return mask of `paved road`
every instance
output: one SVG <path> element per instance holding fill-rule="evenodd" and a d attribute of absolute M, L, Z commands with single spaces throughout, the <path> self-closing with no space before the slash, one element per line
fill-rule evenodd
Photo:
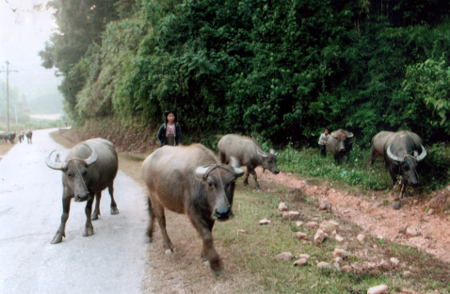
<path fill-rule="evenodd" d="M 66 227 L 66 236 L 61 244 L 51 245 L 50 243 L 59 225 L 62 211 L 61 197 L 62 193 L 61 172 L 52 170 L 45 165 L 44 158 L 52 149 L 59 149 L 62 161 L 66 155 L 65 148 L 55 143 L 49 136 L 50 130 L 34 131 L 32 144 L 17 144 L 0 162 L 0 293 L 142 293 L 141 286 L 144 279 L 150 279 L 144 275 L 148 246 L 145 242 L 145 232 L 148 218 L 144 193 L 137 184 L 123 173 L 119 172 L 115 181 L 115 199 L 121 214 L 111 216 L 109 212 L 110 199 L 107 190 L 103 192 L 101 206 L 102 217 L 93 222 L 94 236 L 82 237 L 85 222 L 84 203 L 72 202 L 70 214 Z"/>

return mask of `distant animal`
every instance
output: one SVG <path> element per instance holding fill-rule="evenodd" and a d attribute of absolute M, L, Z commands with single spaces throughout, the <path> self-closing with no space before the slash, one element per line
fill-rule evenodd
<path fill-rule="evenodd" d="M 24 131 L 21 131 L 18 136 L 19 141 L 21 144 L 24 139 L 24 133 L 25 135 Z"/>
<path fill-rule="evenodd" d="M 349 154 L 352 149 L 355 139 L 353 133 L 347 131 L 343 129 L 338 129 L 330 134 L 330 136 L 327 141 L 326 147 L 327 151 L 331 153 L 334 157 L 336 164 L 340 164 L 345 155 L 347 164 L 349 160 Z"/>
<path fill-rule="evenodd" d="M 248 185 L 248 178 L 251 173 L 255 182 L 255 189 L 260 192 L 260 188 L 257 179 L 257 175 L 254 169 L 259 165 L 275 174 L 279 174 L 279 170 L 276 165 L 277 159 L 275 151 L 271 149 L 269 153 L 264 152 L 258 143 L 254 139 L 234 134 L 229 134 L 222 137 L 218 142 L 218 146 L 221 162 L 227 164 L 230 162 L 230 158 L 234 157 L 238 160 L 240 165 L 248 167 L 244 178 L 244 185 Z"/>
<path fill-rule="evenodd" d="M 14 132 L 7 132 L 5 136 L 5 142 L 8 141 L 12 144 L 13 144 L 16 136 L 16 133 Z"/>
<path fill-rule="evenodd" d="M 6 135 L 7 133 L 4 131 L 0 131 L 0 140 L 2 140 L 6 143 L 7 142 Z"/>
<path fill-rule="evenodd" d="M 240 168 L 236 159 L 231 159 L 232 165 L 221 164 L 213 153 L 201 144 L 195 144 L 188 146 L 165 146 L 156 150 L 146 158 L 142 165 L 142 175 L 149 192 L 149 212 L 150 220 L 147 232 L 150 242 L 152 242 L 154 219 L 157 218 L 163 237 L 163 247 L 167 254 L 174 253 L 175 249 L 166 231 L 165 208 L 178 213 L 187 215 L 203 241 L 203 247 L 201 253 L 202 258 L 207 261 L 214 272 L 219 273 L 222 267 L 220 259 L 213 245 L 212 230 L 216 220 L 225 221 L 233 216 L 232 207 L 236 178 L 244 175 L 244 170 Z"/>
<path fill-rule="evenodd" d="M 25 133 L 25 135 L 27 138 L 27 143 L 31 144 L 32 142 L 32 136 L 33 134 L 31 130 L 27 130 Z"/>
<path fill-rule="evenodd" d="M 46 157 L 45 162 L 49 168 L 62 171 L 63 193 L 62 197 L 63 207 L 63 212 L 61 218 L 61 223 L 51 243 L 53 244 L 60 243 L 65 235 L 65 226 L 68 218 L 70 209 L 70 203 L 73 198 L 75 202 L 80 202 L 87 201 L 85 210 L 86 216 L 86 225 L 82 236 L 90 236 L 94 234 L 93 227 L 91 221 L 97 219 L 100 214 L 100 203 L 102 190 L 107 188 L 111 198 L 111 214 L 118 214 L 119 212 L 113 194 L 113 183 L 118 170 L 118 157 L 113 145 L 110 141 L 99 138 L 84 141 L 78 144 L 71 149 L 63 164 L 57 155 L 57 160 L 51 160 L 51 155 L 55 150 Z M 91 217 L 92 205 L 95 197 L 96 199 L 95 209 Z"/>
<path fill-rule="evenodd" d="M 387 131 L 382 131 L 374 136 L 372 140 L 372 146 L 369 160 L 371 165 L 373 164 L 377 156 L 383 158 L 393 181 L 393 185 L 395 186 L 398 176 L 400 176 L 401 193 L 399 198 L 403 199 L 406 188 L 406 184 L 410 184 L 412 187 L 418 185 L 417 167 L 419 162 L 423 160 L 427 154 L 425 147 L 422 144 L 422 139 L 415 133 L 408 131 L 391 132 Z"/>

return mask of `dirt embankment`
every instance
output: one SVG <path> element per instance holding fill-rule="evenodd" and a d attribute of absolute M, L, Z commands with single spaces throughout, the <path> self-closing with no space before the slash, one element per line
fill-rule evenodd
<path fill-rule="evenodd" d="M 431 195 L 421 198 L 411 197 L 401 200 L 402 208 L 399 210 L 394 210 L 391 205 L 398 195 L 398 192 L 392 192 L 386 195 L 371 193 L 367 194 L 351 192 L 341 188 L 334 188 L 332 183 L 314 184 L 288 173 L 282 173 L 275 175 L 267 172 L 263 174 L 261 168 L 258 172 L 258 177 L 264 180 L 279 183 L 289 187 L 300 189 L 309 196 L 317 197 L 319 201 L 331 203 L 334 214 L 361 227 L 367 232 L 379 238 L 385 238 L 398 243 L 414 246 L 450 263 L 450 251 L 447 250 L 450 243 L 450 214 L 441 212 L 445 207 L 450 207 L 450 186 L 440 191 L 434 191 Z"/>

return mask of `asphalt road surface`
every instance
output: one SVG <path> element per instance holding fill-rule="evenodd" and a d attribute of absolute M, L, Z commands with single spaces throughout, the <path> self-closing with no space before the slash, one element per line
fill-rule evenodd
<path fill-rule="evenodd" d="M 54 245 L 50 243 L 59 226 L 62 212 L 62 191 L 61 172 L 48 168 L 43 161 L 50 151 L 57 149 L 63 161 L 68 151 L 48 137 L 51 130 L 33 131 L 33 144 L 17 143 L 0 162 L 0 293 L 143 293 L 141 286 L 144 280 L 151 279 L 144 275 L 148 251 L 145 237 L 145 233 L 148 219 L 146 207 L 145 195 L 137 183 L 119 171 L 114 183 L 116 200 L 120 214 L 110 215 L 110 198 L 107 189 L 102 192 L 101 215 L 98 220 L 93 221 L 94 235 L 89 237 L 82 237 L 86 219 L 84 210 L 86 203 L 72 202 L 69 218 L 66 227 L 66 236 L 61 243 Z"/>

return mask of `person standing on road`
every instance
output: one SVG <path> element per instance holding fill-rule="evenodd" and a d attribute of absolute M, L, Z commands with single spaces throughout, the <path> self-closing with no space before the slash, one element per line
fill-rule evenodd
<path fill-rule="evenodd" d="M 175 110 L 169 110 L 165 112 L 165 123 L 161 125 L 157 136 L 161 143 L 161 147 L 165 145 L 169 145 L 173 146 L 182 145 L 182 137 L 181 128 L 178 122 L 178 118 Z"/>
<path fill-rule="evenodd" d="M 329 137 L 329 130 L 327 129 L 325 129 L 323 135 L 322 133 L 319 139 L 318 144 L 321 150 L 321 155 L 324 157 L 326 157 L 326 147 L 327 141 Z"/>

